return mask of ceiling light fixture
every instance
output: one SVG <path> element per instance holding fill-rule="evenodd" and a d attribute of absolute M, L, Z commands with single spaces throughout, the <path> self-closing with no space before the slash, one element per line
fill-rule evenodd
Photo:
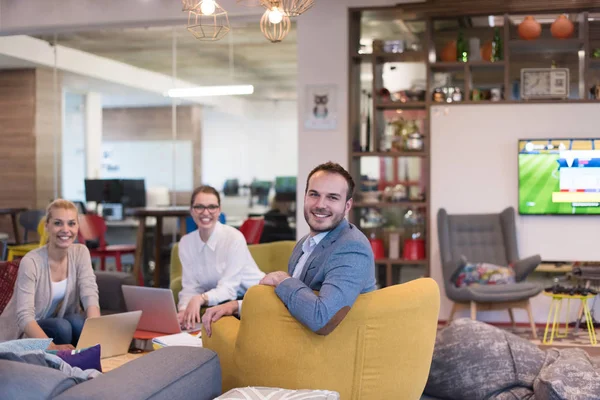
<path fill-rule="evenodd" d="M 215 0 L 204 0 L 193 10 L 189 11 L 188 18 L 187 30 L 194 35 L 197 39 L 205 41 L 217 41 L 224 37 L 231 30 L 227 13 Z M 205 14 L 209 12 L 211 14 Z"/>
<path fill-rule="evenodd" d="M 254 85 L 229 85 L 225 86 L 206 86 L 186 88 L 169 89 L 165 96 L 175 98 L 187 98 L 196 97 L 217 96 L 240 95 L 246 95 L 253 94 L 254 90 Z"/>
<path fill-rule="evenodd" d="M 272 7 L 268 15 L 269 21 L 273 24 L 279 24 L 283 19 L 284 14 L 283 13 L 278 7 Z"/>
<path fill-rule="evenodd" d="M 290 30 L 291 26 L 290 18 L 279 8 L 281 2 L 277 1 L 271 1 L 271 7 L 266 10 L 261 19 L 260 24 L 261 30 L 264 36 L 273 43 L 277 43 L 282 41 L 286 37 Z"/>
<path fill-rule="evenodd" d="M 202 0 L 199 7 L 202 14 L 208 16 L 212 15 L 215 11 L 217 6 L 215 0 Z"/>

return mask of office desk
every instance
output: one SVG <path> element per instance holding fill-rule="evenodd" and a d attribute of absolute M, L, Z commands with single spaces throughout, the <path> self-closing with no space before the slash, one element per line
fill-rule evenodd
<path fill-rule="evenodd" d="M 16 245 L 21 244 L 20 235 L 19 235 L 17 219 L 17 214 L 27 210 L 27 208 L 22 208 L 19 207 L 15 208 L 0 208 L 0 216 L 5 215 L 10 215 L 12 223 L 14 238 Z"/>
<path fill-rule="evenodd" d="M 134 265 L 134 276 L 139 277 L 142 266 L 144 238 L 144 234 L 146 227 L 146 217 L 154 217 L 156 220 L 155 229 L 154 252 L 155 256 L 154 285 L 157 288 L 160 284 L 160 279 L 162 268 L 161 256 L 163 217 L 177 217 L 179 221 L 180 232 L 181 236 L 186 235 L 186 226 L 185 219 L 190 213 L 189 207 L 185 206 L 175 206 L 173 207 L 167 207 L 135 208 L 129 210 L 128 214 L 138 218 L 138 223 L 136 243 L 136 249 Z"/>

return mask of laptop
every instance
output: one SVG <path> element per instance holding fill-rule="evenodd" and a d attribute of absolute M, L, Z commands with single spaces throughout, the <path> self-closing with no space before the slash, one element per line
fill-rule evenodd
<path fill-rule="evenodd" d="M 177 312 L 173 293 L 171 289 L 137 286 L 123 285 L 122 288 L 127 310 L 131 311 L 136 310 L 142 311 L 142 315 L 137 330 L 168 334 L 174 334 L 184 332 L 197 331 L 201 329 L 201 323 L 198 323 L 190 329 L 182 329 L 177 318 Z"/>
<path fill-rule="evenodd" d="M 127 353 L 142 314 L 141 310 L 130 312 L 109 315 L 86 319 L 80 338 L 77 345 L 77 349 L 80 349 L 93 346 L 97 344 L 101 344 L 101 358 L 113 357 Z"/>

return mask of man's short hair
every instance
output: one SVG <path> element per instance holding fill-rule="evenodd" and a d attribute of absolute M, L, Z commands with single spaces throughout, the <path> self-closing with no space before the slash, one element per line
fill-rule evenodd
<path fill-rule="evenodd" d="M 340 165 L 337 163 L 329 162 L 324 163 L 317 166 L 309 173 L 306 183 L 305 194 L 307 193 L 310 178 L 317 172 L 321 171 L 338 174 L 342 176 L 346 180 L 348 189 L 346 197 L 346 201 L 350 200 L 353 196 L 355 185 L 354 181 L 351 175 Z"/>

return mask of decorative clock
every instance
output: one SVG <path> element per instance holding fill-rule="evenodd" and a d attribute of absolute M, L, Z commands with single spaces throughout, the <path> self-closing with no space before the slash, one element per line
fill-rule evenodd
<path fill-rule="evenodd" d="M 523 68 L 521 71 L 521 98 L 526 100 L 529 99 L 564 99 L 569 97 L 569 68 Z"/>

